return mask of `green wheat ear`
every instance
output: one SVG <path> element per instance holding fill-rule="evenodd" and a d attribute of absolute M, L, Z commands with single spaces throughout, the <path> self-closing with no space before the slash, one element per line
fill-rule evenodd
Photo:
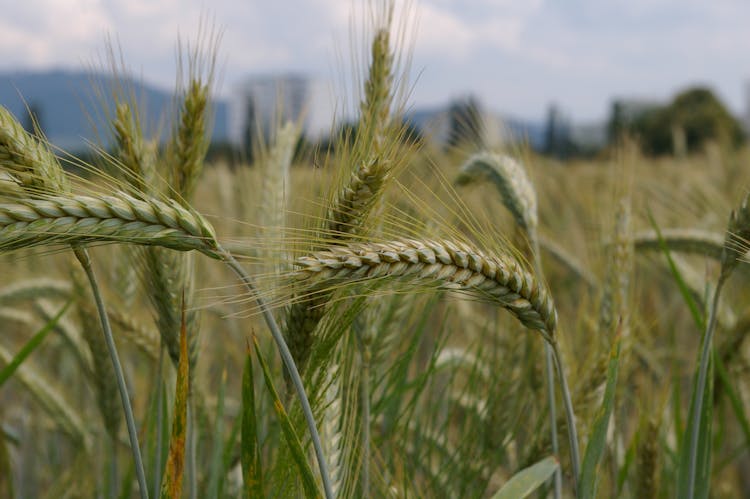
<path fill-rule="evenodd" d="M 57 159 L 47 147 L 26 131 L 9 111 L 4 107 L 0 105 L 0 168 L 6 170 L 28 192 L 38 195 L 46 193 L 66 192 L 71 189 L 61 166 Z"/>

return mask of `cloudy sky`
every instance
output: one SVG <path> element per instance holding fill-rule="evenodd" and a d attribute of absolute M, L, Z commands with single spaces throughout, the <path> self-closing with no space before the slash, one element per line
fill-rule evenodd
<path fill-rule="evenodd" d="M 440 105 L 455 97 L 476 94 L 488 108 L 530 119 L 542 119 L 550 102 L 556 102 L 578 122 L 605 118 L 612 95 L 662 99 L 691 83 L 710 84 L 737 114 L 746 108 L 745 90 L 750 79 L 750 35 L 747 30 L 750 3 L 745 0 L 566 0 L 416 0 L 411 4 L 412 89 L 411 102 L 414 106 Z M 210 19 L 222 32 L 219 62 L 222 78 L 221 92 L 226 95 L 237 81 L 250 74 L 284 71 L 304 72 L 338 83 L 342 74 L 352 74 L 351 25 L 361 52 L 364 0 L 25 0 L 5 3 L 0 21 L 0 70 L 42 68 L 82 68 L 101 58 L 106 36 L 117 37 L 128 65 L 145 80 L 169 88 L 174 83 L 176 39 L 193 39 L 201 20 Z"/>

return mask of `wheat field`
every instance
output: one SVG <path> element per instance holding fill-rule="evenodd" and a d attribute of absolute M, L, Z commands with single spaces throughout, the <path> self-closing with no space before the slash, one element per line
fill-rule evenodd
<path fill-rule="evenodd" d="M 634 141 L 624 141 L 593 159 L 561 162 L 535 154 L 524 146 L 492 147 L 474 137 L 458 137 L 454 148 L 410 136 L 402 120 L 406 105 L 399 35 L 386 8 L 373 16 L 356 127 L 336 137 L 332 149 L 297 150 L 301 124 L 279 122 L 250 165 L 207 162 L 216 40 L 188 53 L 171 138 L 164 146 L 142 132 L 133 98 L 123 89 L 107 130 L 115 146 L 89 164 L 51 148 L 39 134 L 28 134 L 8 111 L 0 107 L 0 438 L 0 497 L 35 497 L 744 497 L 750 495 L 750 327 L 747 252 L 750 247 L 750 152 L 713 145 L 688 158 L 646 158 Z"/>

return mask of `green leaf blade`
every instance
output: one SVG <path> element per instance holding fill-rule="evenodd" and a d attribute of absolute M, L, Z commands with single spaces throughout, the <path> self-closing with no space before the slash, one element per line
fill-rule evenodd
<path fill-rule="evenodd" d="M 272 379 L 269 367 L 262 354 L 256 338 L 253 338 L 256 357 L 261 366 L 265 383 L 273 399 L 273 404 L 279 420 L 286 441 L 291 451 L 292 457 L 300 473 L 300 477 L 304 488 L 306 497 L 311 498 L 320 498 L 321 494 L 315 480 L 314 474 L 293 424 L 279 396 Z"/>
<path fill-rule="evenodd" d="M 48 334 L 53 329 L 72 303 L 70 299 L 52 319 L 30 339 L 4 368 L 0 372 L 0 388 L 11 377 L 20 366 L 42 343 Z"/>
<path fill-rule="evenodd" d="M 550 456 L 533 465 L 520 471 L 510 478 L 506 484 L 492 496 L 492 499 L 522 499 L 528 496 L 549 480 L 559 467 L 559 462 L 554 456 Z"/>
<path fill-rule="evenodd" d="M 584 454 L 579 485 L 579 497 L 588 499 L 596 497 L 598 470 L 606 445 L 606 437 L 609 424 L 614 405 L 621 347 L 621 336 L 619 330 L 610 353 L 604 397 L 595 417 L 590 438 Z"/>

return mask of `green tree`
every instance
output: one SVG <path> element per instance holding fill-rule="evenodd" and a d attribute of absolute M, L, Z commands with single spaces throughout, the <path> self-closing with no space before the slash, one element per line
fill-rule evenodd
<path fill-rule="evenodd" d="M 673 130 L 681 130 L 684 135 L 688 153 L 699 151 L 709 142 L 715 142 L 725 147 L 738 147 L 745 140 L 741 125 L 728 111 L 724 105 L 709 88 L 694 87 L 678 94 L 668 106 L 646 111 L 634 120 L 630 129 L 639 139 L 645 152 L 652 155 L 668 154 L 673 151 Z"/>

